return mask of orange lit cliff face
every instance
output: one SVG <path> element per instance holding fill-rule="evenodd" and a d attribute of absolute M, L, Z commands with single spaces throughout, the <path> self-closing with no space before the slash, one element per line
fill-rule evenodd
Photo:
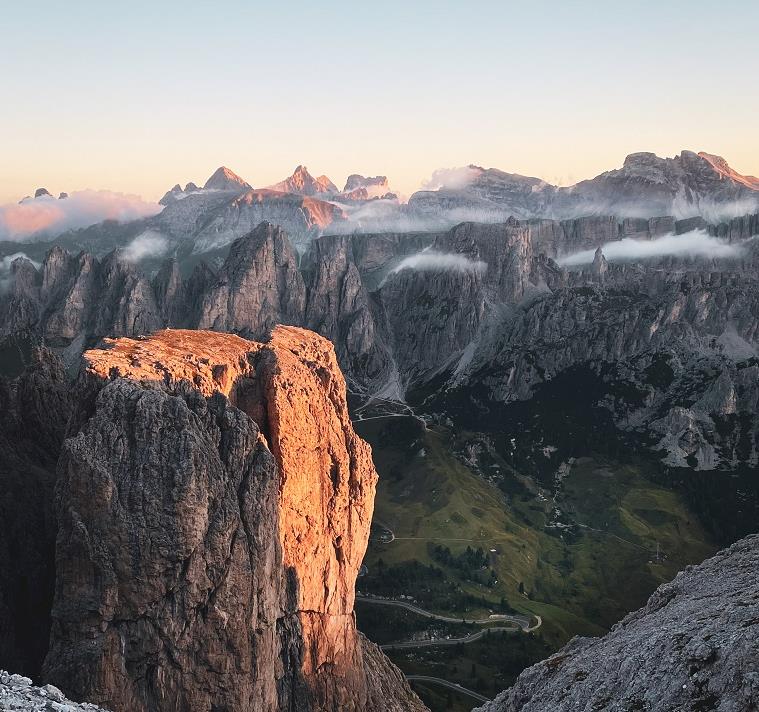
<path fill-rule="evenodd" d="M 146 710 L 210 709 L 210 704 L 241 710 L 424 710 L 397 670 L 356 631 L 353 610 L 355 581 L 367 545 L 377 478 L 369 446 L 354 433 L 348 414 L 343 380 L 331 343 L 309 331 L 280 325 L 267 343 L 255 343 L 230 334 L 169 329 L 143 340 L 111 339 L 106 349 L 86 352 L 82 399 L 87 404 L 80 433 L 66 443 L 60 466 L 60 535 L 57 548 L 58 576 L 52 641 L 46 667 L 50 679 L 68 682 L 71 692 L 115 709 Z M 389 685 L 399 690 L 392 700 L 383 692 Z M 78 600 L 87 602 L 91 612 L 83 616 Z"/>
<path fill-rule="evenodd" d="M 752 176 L 743 175 L 732 169 L 724 158 L 704 152 L 699 152 L 698 155 L 705 160 L 719 173 L 720 177 L 732 180 L 753 190 L 759 191 L 759 178 Z"/>
<path fill-rule="evenodd" d="M 123 377 L 134 381 L 173 383 L 186 381 L 206 397 L 218 391 L 260 423 L 266 422 L 264 433 L 280 471 L 280 534 L 285 566 L 292 566 L 299 573 L 299 608 L 308 611 L 322 611 L 335 615 L 352 615 L 355 580 L 367 546 L 377 478 L 369 445 L 355 434 L 347 411 L 345 383 L 330 342 L 312 332 L 294 327 L 278 326 L 267 344 L 249 341 L 231 334 L 185 330 L 164 330 L 145 340 L 122 339 L 108 340 L 110 349 L 87 351 L 84 356 L 89 372 L 101 378 Z M 248 387 L 252 375 L 262 386 L 259 396 L 252 398 Z M 329 485 L 325 491 L 316 492 L 315 485 Z"/>

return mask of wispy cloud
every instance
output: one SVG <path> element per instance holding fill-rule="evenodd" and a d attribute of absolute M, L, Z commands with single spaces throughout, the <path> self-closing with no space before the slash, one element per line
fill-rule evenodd
<path fill-rule="evenodd" d="M 429 271 L 484 272 L 487 268 L 487 263 L 473 260 L 464 255 L 456 253 L 441 253 L 430 250 L 426 250 L 416 254 L 406 257 L 395 267 L 390 271 L 391 275 L 404 270 Z"/>
<path fill-rule="evenodd" d="M 437 212 L 421 213 L 411 206 L 392 200 L 371 200 L 354 206 L 341 204 L 347 215 L 346 220 L 329 225 L 325 230 L 326 234 L 374 233 L 391 232 L 391 233 L 444 231 L 462 222 L 498 223 L 506 221 L 510 214 L 504 211 L 473 208 L 454 208 Z"/>
<path fill-rule="evenodd" d="M 741 256 L 743 249 L 740 244 L 729 243 L 709 235 L 705 232 L 699 230 L 680 235 L 670 235 L 652 240 L 638 240 L 630 238 L 605 243 L 601 246 L 605 257 L 610 261 L 629 261 L 668 256 L 707 258 L 729 258 Z M 571 266 L 591 263 L 594 258 L 595 249 L 589 249 L 561 257 L 557 260 L 561 265 Z"/>
<path fill-rule="evenodd" d="M 120 251 L 120 257 L 124 260 L 130 262 L 139 262 L 147 258 L 155 258 L 163 256 L 167 252 L 169 245 L 167 239 L 160 233 L 152 230 L 148 230 L 135 237 L 124 249 Z"/>
<path fill-rule="evenodd" d="M 677 196 L 673 202 L 672 214 L 679 219 L 697 216 L 703 217 L 707 222 L 715 224 L 735 218 L 759 212 L 759 198 L 747 197 L 737 200 L 722 202 L 702 198 L 697 204 L 690 203 L 683 197 Z"/>
<path fill-rule="evenodd" d="M 159 204 L 146 202 L 137 196 L 128 195 L 106 191 L 86 191 L 73 192 L 68 198 L 59 200 L 49 196 L 26 200 L 18 204 L 9 204 L 0 206 L 0 239 L 16 241 L 41 236 L 52 237 L 67 230 L 89 226 L 108 219 L 123 222 L 147 217 L 157 214 L 163 208 Z"/>

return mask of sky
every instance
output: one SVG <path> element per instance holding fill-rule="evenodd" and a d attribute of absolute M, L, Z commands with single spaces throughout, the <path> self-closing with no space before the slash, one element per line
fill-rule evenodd
<path fill-rule="evenodd" d="M 621 165 L 626 154 L 646 150 L 670 156 L 686 149 L 722 154 L 738 172 L 759 175 L 759 52 L 756 44 L 759 4 L 756 0 L 623 0 L 547 0 L 484 2 L 296 2 L 93 2 L 88 0 L 16 2 L 4 3 L 0 27 L 0 147 L 0 203 L 18 200 L 41 185 L 54 192 L 104 188 L 156 200 L 175 183 L 202 182 L 220 165 L 227 165 L 257 188 L 281 180 L 303 162 L 314 175 L 328 174 L 340 187 L 349 173 L 388 175 L 392 187 L 406 195 L 421 187 L 435 169 L 474 164 L 530 175 L 566 185 Z"/>

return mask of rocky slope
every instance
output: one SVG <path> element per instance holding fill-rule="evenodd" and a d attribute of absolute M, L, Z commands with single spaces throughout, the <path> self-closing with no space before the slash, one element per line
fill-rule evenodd
<path fill-rule="evenodd" d="M 753 536 L 739 542 L 698 566 L 690 567 L 655 592 L 644 608 L 629 615 L 601 639 L 576 638 L 556 654 L 522 673 L 514 686 L 481 708 L 478 712 L 562 712 L 570 710 L 714 710 L 719 712 L 756 709 L 759 705 L 759 592 L 755 573 L 759 564 L 759 536 Z"/>
<path fill-rule="evenodd" d="M 753 276 L 726 272 L 676 271 L 672 273 L 607 264 L 600 249 L 591 268 L 567 275 L 568 283 L 521 305 L 492 326 L 490 338 L 484 341 L 464 370 L 455 375 L 448 398 L 478 392 L 480 401 L 475 410 L 496 410 L 511 402 L 528 400 L 543 385 L 576 367 L 590 368 L 606 385 L 595 403 L 600 412 L 607 411 L 620 429 L 642 433 L 670 466 L 700 469 L 751 467 L 759 463 L 759 427 L 754 416 L 759 402 L 757 359 L 759 352 L 759 286 Z"/>
<path fill-rule="evenodd" d="M 84 356 L 88 367 L 79 384 L 80 401 L 58 463 L 56 581 L 51 642 L 42 675 L 76 698 L 87 699 L 116 710 L 242 709 L 335 710 L 423 710 L 396 669 L 355 630 L 353 588 L 368 538 L 376 477 L 368 446 L 353 433 L 345 402 L 345 386 L 330 343 L 312 333 L 279 326 L 268 343 L 250 342 L 236 336 L 199 331 L 166 331 L 146 340 L 118 340 Z"/>

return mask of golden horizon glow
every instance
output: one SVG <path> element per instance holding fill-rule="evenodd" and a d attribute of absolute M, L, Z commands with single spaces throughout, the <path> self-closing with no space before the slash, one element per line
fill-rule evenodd
<path fill-rule="evenodd" d="M 218 165 L 227 165 L 257 188 L 279 182 L 303 162 L 314 176 L 325 174 L 340 187 L 348 174 L 387 175 L 392 188 L 409 196 L 437 169 L 476 164 L 567 185 L 620 166 L 627 154 L 644 150 L 671 157 L 686 149 L 722 155 L 739 174 L 759 174 L 759 92 L 752 90 L 759 68 L 753 31 L 759 22 L 759 4 L 746 0 L 731 0 L 729 8 L 702 0 L 643 1 L 633 4 L 546 0 L 529 3 L 480 1 L 468 7 L 446 1 L 327 7 L 294 1 L 286 8 L 231 0 L 223 13 L 203 4 L 133 0 L 127 13 L 90 0 L 69 4 L 40 0 L 29 7 L 14 3 L 6 9 L 0 53 L 4 68 L 4 108 L 0 121 L 4 157 L 0 167 L 0 203 L 14 202 L 42 186 L 55 193 L 104 188 L 157 200 L 175 183 L 203 182 Z M 714 36 L 730 38 L 730 63 L 722 62 L 714 49 Z"/>

